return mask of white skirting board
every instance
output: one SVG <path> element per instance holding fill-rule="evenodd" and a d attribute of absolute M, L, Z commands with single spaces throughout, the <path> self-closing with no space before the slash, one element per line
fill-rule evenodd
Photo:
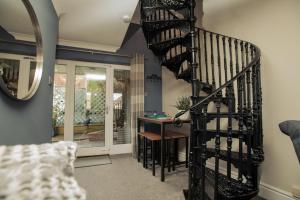
<path fill-rule="evenodd" d="M 300 200 L 299 198 L 293 197 L 293 195 L 291 193 L 280 189 L 272 186 L 268 184 L 261 182 L 260 185 L 260 189 L 259 196 L 260 196 L 268 200 Z"/>
<path fill-rule="evenodd" d="M 300 200 L 299 198 L 293 197 L 292 193 L 288 192 L 272 186 L 268 184 L 261 182 L 260 185 L 260 189 L 259 196 L 267 200 Z M 179 160 L 181 161 L 185 160 L 185 152 L 179 152 Z M 213 163 L 209 163 L 208 161 L 207 166 L 207 167 L 213 169 L 214 165 Z M 227 170 L 224 168 L 220 167 L 220 172 L 226 174 Z M 233 177 L 237 177 L 237 172 L 233 172 L 232 175 Z"/>

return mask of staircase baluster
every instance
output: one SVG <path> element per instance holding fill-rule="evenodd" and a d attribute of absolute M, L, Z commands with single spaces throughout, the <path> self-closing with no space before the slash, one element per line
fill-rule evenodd
<path fill-rule="evenodd" d="M 243 94 L 243 116 L 244 114 L 244 109 L 246 109 L 246 86 L 245 75 L 242 75 L 241 79 L 242 78 Z M 240 43 L 241 49 L 241 53 L 242 69 L 246 68 L 245 67 L 245 55 L 244 46 L 244 42 L 241 41 Z"/>
<path fill-rule="evenodd" d="M 229 81 L 228 80 L 227 73 L 227 63 L 226 48 L 226 40 L 224 36 L 222 37 L 223 47 L 224 61 L 224 68 L 225 78 L 225 82 Z"/>
<path fill-rule="evenodd" d="M 214 45 L 213 40 L 213 33 L 210 33 L 210 37 L 211 51 L 211 61 L 212 77 L 212 84 L 215 88 L 216 84 L 215 86 L 216 82 L 215 84 L 215 73 L 214 69 L 215 71 L 214 66 L 215 68 L 214 63 L 214 52 L 213 43 Z"/>
<path fill-rule="evenodd" d="M 231 170 L 232 150 L 232 112 L 233 102 L 232 100 L 233 96 L 232 97 L 233 91 L 233 85 L 231 84 L 227 87 L 228 101 L 228 125 L 227 129 L 228 133 L 227 138 L 227 185 L 229 191 L 231 187 Z"/>
<path fill-rule="evenodd" d="M 172 37 L 171 29 L 168 29 L 168 39 L 170 40 Z M 172 58 L 172 52 L 173 51 L 169 50 L 169 57 Z M 170 12 L 168 12 L 168 16 L 169 20 L 171 20 L 171 16 Z"/>
<path fill-rule="evenodd" d="M 243 124 L 243 109 L 242 105 L 243 97 L 243 88 L 242 79 L 240 79 L 238 83 L 238 112 L 239 120 L 238 118 L 239 134 L 239 163 L 238 174 L 238 178 L 240 185 L 242 185 L 243 177 L 242 179 L 243 157 L 243 141 L 244 137 L 243 132 L 244 131 Z"/>
<path fill-rule="evenodd" d="M 181 55 L 183 52 L 183 48 L 181 47 L 183 47 L 181 43 L 180 45 L 180 51 Z M 179 31 L 180 37 L 182 37 L 182 31 Z"/>
<path fill-rule="evenodd" d="M 220 137 L 220 121 L 221 123 L 220 118 L 221 120 L 220 112 L 221 104 L 222 92 L 219 92 L 217 95 L 216 107 L 217 111 L 216 126 L 216 130 L 215 147 L 215 182 L 214 195 L 214 199 L 219 199 L 218 195 L 219 177 L 219 167 L 220 149 L 221 142 Z"/>
<path fill-rule="evenodd" d="M 257 86 L 257 64 L 256 62 L 252 69 L 252 94 L 253 92 L 252 100 L 252 104 L 253 122 L 253 127 L 254 135 L 252 144 L 254 148 L 256 148 L 258 147 L 258 143 L 257 136 L 259 135 L 258 128 L 258 109 L 257 98 L 259 94 L 258 95 Z M 254 48 L 255 47 L 251 46 L 251 56 L 253 60 L 254 54 Z"/>
<path fill-rule="evenodd" d="M 219 83 L 219 88 L 222 84 L 221 64 L 220 49 L 220 45 L 219 36 L 217 33 L 216 37 L 217 45 L 217 55 L 218 69 L 218 73 L 219 81 L 218 79 Z M 222 93 L 221 91 L 221 95 L 222 97 Z"/>
<path fill-rule="evenodd" d="M 159 21 L 163 19 L 162 18 L 161 11 L 164 11 L 160 9 L 157 11 L 159 11 L 159 15 L 158 18 L 159 16 Z M 164 33 L 160 32 L 159 35 L 159 40 L 161 43 L 162 39 L 162 34 Z"/>
<path fill-rule="evenodd" d="M 238 164 L 239 162 L 238 172 L 239 190 L 241 191 L 242 184 L 243 178 L 242 179 L 243 157 L 243 141 L 244 137 L 243 132 L 243 91 L 244 93 L 243 84 L 243 77 L 242 77 L 237 80 L 238 90 L 238 113 L 239 119 L 238 117 L 239 134 L 238 139 L 239 137 L 239 159 Z M 241 42 L 241 54 L 242 68 L 244 68 L 243 53 L 243 46 Z M 238 58 L 238 54 L 236 54 L 236 60 L 237 58 L 236 64 L 237 62 L 236 70 L 237 75 L 239 73 Z M 235 40 L 236 50 L 238 44 L 237 40 Z"/>
<path fill-rule="evenodd" d="M 193 119 L 194 116 L 194 118 L 191 122 L 190 144 L 189 165 L 189 187 L 188 200 L 193 200 L 196 196 L 200 195 L 200 194 L 195 193 L 200 191 L 198 189 L 199 185 L 200 181 L 200 176 L 199 171 L 201 171 L 201 165 L 199 168 L 198 166 L 200 155 L 199 156 L 200 150 L 200 146 L 202 141 L 199 141 L 199 131 L 202 127 L 201 121 L 202 117 L 202 109 L 197 109 L 197 111 L 193 110 L 191 110 L 191 115 Z M 195 169 L 198 168 L 198 170 Z"/>
<path fill-rule="evenodd" d="M 176 31 L 175 27 L 173 30 L 174 38 L 178 37 Z M 175 56 L 179 55 L 177 54 L 177 50 L 178 46 L 173 47 L 175 48 Z"/>
<path fill-rule="evenodd" d="M 206 75 L 206 83 L 209 83 L 209 79 L 208 68 L 208 62 L 207 47 L 207 40 L 206 31 L 203 31 L 204 37 L 204 49 L 205 53 L 204 51 L 205 55 L 205 61 Z"/>
<path fill-rule="evenodd" d="M 164 8 L 163 13 L 163 19 L 164 21 L 167 20 L 166 17 L 166 12 L 167 12 Z M 165 30 L 163 30 L 164 40 L 167 40 L 167 31 Z"/>
<path fill-rule="evenodd" d="M 239 57 L 238 44 L 238 40 L 236 39 L 235 38 L 234 43 L 235 58 L 236 60 L 235 59 L 236 64 L 235 62 L 236 66 L 235 66 L 236 68 L 236 74 L 238 74 L 239 70 Z M 236 112 L 236 99 L 235 94 L 233 89 L 233 103 L 232 101 L 233 105 L 233 112 Z M 233 61 L 231 61 L 232 63 L 233 66 Z M 238 80 L 237 83 L 238 85 Z"/>
<path fill-rule="evenodd" d="M 199 74 L 200 82 L 202 82 L 202 57 L 201 42 L 201 31 L 202 30 L 198 29 L 197 39 L 198 41 L 198 53 L 199 63 L 198 61 L 199 65 Z"/>
<path fill-rule="evenodd" d="M 184 45 L 180 44 L 180 49 L 181 55 L 183 52 L 183 46 Z M 181 73 L 184 71 L 183 67 L 184 63 L 182 63 L 180 67 Z M 182 31 L 178 32 L 180 33 L 180 37 L 182 37 Z"/>
<path fill-rule="evenodd" d="M 246 179 L 247 177 L 247 181 L 246 183 L 249 188 L 251 188 L 253 187 L 252 180 L 252 169 L 251 165 L 252 165 L 251 159 L 251 155 L 252 137 L 252 122 L 251 103 L 251 69 L 250 69 L 246 71 L 247 81 L 247 174 Z M 247 42 L 246 44 L 246 60 L 247 66 L 249 63 L 249 47 Z"/>
<path fill-rule="evenodd" d="M 257 78 L 258 98 L 258 104 L 259 120 L 259 134 L 258 132 L 259 137 L 258 142 L 259 140 L 259 147 L 262 152 L 263 146 L 263 137 L 262 132 L 263 134 L 262 119 L 262 96 L 261 79 L 260 63 L 260 59 L 258 60 L 257 69 Z"/>
<path fill-rule="evenodd" d="M 202 199 L 205 199 L 205 186 L 206 162 L 206 152 L 207 144 L 206 140 L 207 136 L 207 108 L 208 104 L 206 103 L 205 102 L 203 109 L 203 117 L 202 121 L 203 125 L 202 124 L 203 130 L 202 135 L 201 154 L 201 195 Z"/>
<path fill-rule="evenodd" d="M 189 26 L 190 32 L 189 37 L 190 35 L 190 45 L 189 45 L 191 52 L 191 58 L 190 67 L 192 71 L 191 75 L 192 91 L 192 105 L 194 105 L 198 102 L 199 92 L 199 81 L 197 78 L 197 70 L 198 66 L 197 59 L 197 53 L 195 29 L 195 20 L 196 20 L 194 11 L 196 3 L 195 0 L 189 0 L 189 9 L 190 13 L 189 20 Z M 204 156 L 204 162 L 203 162 L 202 163 L 202 171 L 201 175 L 202 179 L 202 183 L 204 183 L 201 187 L 202 187 L 202 199 L 204 199 L 205 194 L 205 163 L 206 155 L 201 152 L 202 159 L 201 160 L 203 161 L 203 156 Z M 197 123 L 197 116 L 193 114 L 192 115 L 192 124 Z M 198 130 L 199 130 L 200 127 L 195 127 L 199 129 L 194 129 L 193 130 L 194 126 L 192 126 L 192 133 Z M 188 199 L 190 200 L 195 199 L 190 195 L 191 193 L 190 191 Z M 191 185 L 189 185 L 189 190 L 192 190 Z M 196 190 L 196 187 L 192 188 Z M 205 143 L 206 146 L 206 140 L 204 143 Z M 206 120 L 205 123 L 206 125 Z"/>
<path fill-rule="evenodd" d="M 153 17 L 151 21 L 157 21 L 158 18 L 157 13 L 157 9 L 156 11 L 155 9 L 154 14 L 150 15 Z M 158 36 L 159 35 L 155 35 L 154 39 L 155 43 L 156 43 L 160 42 Z"/>
<path fill-rule="evenodd" d="M 232 80 L 233 76 L 233 63 L 232 48 L 232 39 L 230 38 L 228 39 L 229 47 L 229 53 L 230 59 L 229 57 L 230 61 L 229 59 L 230 74 L 230 77 Z"/>

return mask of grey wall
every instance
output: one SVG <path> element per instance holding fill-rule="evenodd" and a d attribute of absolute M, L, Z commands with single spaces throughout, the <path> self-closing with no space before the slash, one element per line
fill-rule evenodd
<path fill-rule="evenodd" d="M 38 18 L 42 34 L 44 55 L 44 67 L 42 80 L 39 89 L 34 97 L 29 102 L 17 102 L 8 98 L 1 92 L 0 95 L 0 144 L 12 145 L 15 144 L 24 144 L 50 142 L 52 129 L 52 122 L 51 118 L 52 112 L 52 87 L 48 85 L 48 78 L 53 75 L 55 59 L 55 49 L 57 40 L 58 20 L 51 0 L 30 0 Z"/>

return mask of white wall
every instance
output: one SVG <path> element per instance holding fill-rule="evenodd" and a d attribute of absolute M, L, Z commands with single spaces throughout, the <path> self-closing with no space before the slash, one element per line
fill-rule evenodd
<path fill-rule="evenodd" d="M 300 185 L 300 167 L 291 142 L 289 138 L 281 134 L 278 128 L 278 123 L 285 120 L 292 119 L 300 120 L 300 104 L 298 103 L 300 98 L 300 48 L 300 0 L 294 0 L 215 0 L 204 0 L 204 14 L 203 25 L 206 29 L 236 37 L 252 42 L 260 47 L 262 51 L 262 71 L 263 91 L 264 139 L 265 161 L 262 168 L 262 182 L 291 193 L 292 185 Z"/>
<path fill-rule="evenodd" d="M 291 142 L 289 138 L 281 133 L 278 127 L 278 123 L 290 119 L 300 120 L 300 52 L 300 0 L 204 0 L 204 10 L 203 27 L 209 30 L 240 38 L 252 42 L 260 47 L 262 51 L 262 65 L 264 132 L 264 140 L 265 160 L 262 166 L 262 183 L 265 186 L 261 194 L 271 200 L 280 199 L 289 199 L 286 195 L 290 195 L 291 189 L 293 185 L 300 185 L 300 166 L 295 153 Z M 190 86 L 182 81 L 176 81 L 172 73 L 164 68 L 163 71 L 163 110 L 172 115 L 176 113 L 176 109 L 172 107 L 170 102 L 174 102 L 179 96 L 186 94 L 191 94 Z M 277 190 L 277 194 L 271 197 L 268 188 L 272 190 Z"/>

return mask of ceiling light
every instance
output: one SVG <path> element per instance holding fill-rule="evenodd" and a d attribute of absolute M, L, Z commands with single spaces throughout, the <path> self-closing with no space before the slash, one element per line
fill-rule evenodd
<path fill-rule="evenodd" d="M 89 80 L 106 80 L 106 75 L 91 74 L 86 74 L 86 79 Z"/>
<path fill-rule="evenodd" d="M 124 23 L 130 23 L 131 22 L 131 18 L 127 15 L 124 15 L 123 18 L 122 18 Z"/>

